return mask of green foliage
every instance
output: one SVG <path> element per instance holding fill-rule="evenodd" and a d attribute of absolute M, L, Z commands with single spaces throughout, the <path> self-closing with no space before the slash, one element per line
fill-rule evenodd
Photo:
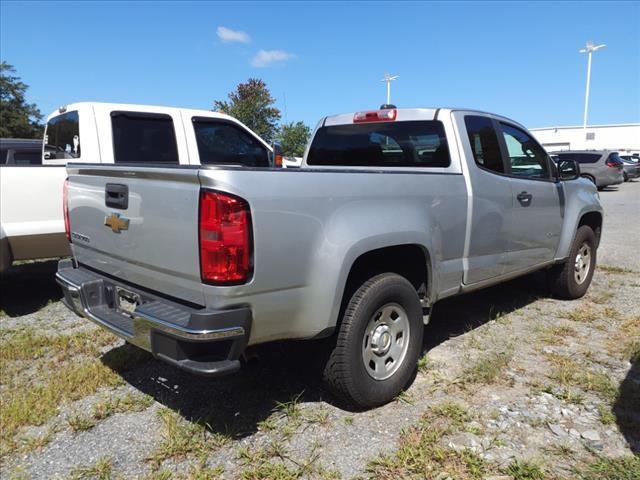
<path fill-rule="evenodd" d="M 229 115 L 235 117 L 260 136 L 267 141 L 270 142 L 275 138 L 278 130 L 277 123 L 281 117 L 279 109 L 274 107 L 275 99 L 269 91 L 264 81 L 260 79 L 251 78 L 245 83 L 240 83 L 235 90 L 228 95 L 228 101 L 218 100 L 214 101 L 214 109 Z"/>
<path fill-rule="evenodd" d="M 41 138 L 43 133 L 43 128 L 41 124 L 42 116 L 36 105 L 27 103 L 25 98 L 25 94 L 28 87 L 18 76 L 14 76 L 15 70 L 13 66 L 3 61 L 0 64 L 0 137 L 7 138 Z"/>
<path fill-rule="evenodd" d="M 302 122 L 298 121 L 299 122 L 291 122 L 287 124 L 282 124 L 280 128 L 279 137 L 281 144 L 283 156 L 302 157 L 311 134 L 311 129 Z"/>

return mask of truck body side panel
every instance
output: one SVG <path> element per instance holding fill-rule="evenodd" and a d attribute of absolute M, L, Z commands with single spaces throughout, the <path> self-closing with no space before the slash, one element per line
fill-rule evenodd
<path fill-rule="evenodd" d="M 220 308 L 249 304 L 254 314 L 250 343 L 259 343 L 280 338 L 300 338 L 311 337 L 336 323 L 345 283 L 352 265 L 359 256 L 372 250 L 395 245 L 416 244 L 427 250 L 435 266 L 432 275 L 436 291 L 459 286 L 462 278 L 462 257 L 466 216 L 466 191 L 463 176 L 458 174 L 398 173 L 393 172 L 322 170 L 273 170 L 203 169 L 200 173 L 202 186 L 238 195 L 249 202 L 253 222 L 254 248 L 254 273 L 252 281 L 245 285 L 230 287 L 204 286 L 207 307 Z"/>

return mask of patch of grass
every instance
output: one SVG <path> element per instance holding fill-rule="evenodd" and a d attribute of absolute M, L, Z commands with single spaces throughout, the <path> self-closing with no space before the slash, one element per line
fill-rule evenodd
<path fill-rule="evenodd" d="M 589 391 L 598 395 L 604 400 L 610 404 L 614 402 L 618 393 L 618 383 L 611 378 L 608 374 L 592 371 L 588 371 L 579 376 L 576 383 L 584 390 Z"/>
<path fill-rule="evenodd" d="M 601 404 L 597 404 L 597 408 L 600 418 L 601 423 L 604 425 L 609 425 L 615 423 L 615 416 L 609 406 Z"/>
<path fill-rule="evenodd" d="M 503 351 L 488 352 L 480 357 L 470 366 L 463 371 L 461 379 L 465 382 L 472 383 L 491 384 L 496 383 L 513 358 L 513 351 L 511 347 Z"/>
<path fill-rule="evenodd" d="M 140 412 L 145 410 L 153 403 L 153 399 L 147 395 L 142 395 L 129 393 L 123 396 L 114 398 L 109 398 L 104 401 L 94 404 L 92 411 L 92 417 L 97 420 L 101 420 L 117 413 L 136 412 Z"/>
<path fill-rule="evenodd" d="M 635 315 L 624 318 L 615 330 L 607 343 L 607 348 L 610 353 L 616 356 L 633 362 L 640 359 L 640 315 Z"/>
<path fill-rule="evenodd" d="M 77 480 L 87 479 L 108 480 L 112 477 L 113 471 L 113 467 L 112 460 L 108 457 L 102 457 L 94 463 L 90 465 L 74 467 L 71 472 L 70 479 Z"/>
<path fill-rule="evenodd" d="M 547 354 L 545 356 L 551 367 L 551 372 L 547 375 L 550 379 L 555 381 L 558 385 L 563 386 L 574 385 L 581 368 L 572 358 L 564 355 L 554 354 Z"/>
<path fill-rule="evenodd" d="M 569 326 L 563 325 L 554 325 L 541 329 L 538 336 L 538 340 L 542 342 L 547 345 L 552 345 L 565 344 L 565 337 L 574 337 L 578 334 L 575 329 Z"/>
<path fill-rule="evenodd" d="M 640 479 L 640 456 L 623 456 L 625 457 L 609 458 L 602 457 L 593 462 L 586 467 L 575 470 L 576 475 L 583 480 L 636 480 Z"/>
<path fill-rule="evenodd" d="M 515 459 L 504 471 L 504 473 L 508 474 L 515 480 L 543 480 L 546 478 L 545 473 L 541 466 L 533 461 L 519 460 Z"/>
<path fill-rule="evenodd" d="M 164 461 L 168 459 L 181 459 L 191 455 L 200 456 L 218 448 L 228 442 L 229 438 L 221 434 L 214 434 L 206 430 L 206 425 L 195 422 L 189 422 L 173 411 L 165 408 L 158 411 L 158 416 L 162 424 L 162 440 L 156 451 L 148 458 L 158 466 Z"/>
<path fill-rule="evenodd" d="M 97 424 L 96 420 L 90 417 L 85 416 L 77 414 L 79 415 L 73 415 L 68 418 L 67 421 L 71 429 L 75 432 L 88 430 L 92 428 Z"/>
<path fill-rule="evenodd" d="M 418 371 L 423 374 L 428 372 L 432 367 L 432 365 L 429 359 L 427 353 L 419 358 L 417 365 Z"/>
<path fill-rule="evenodd" d="M 87 416 L 79 414 L 73 415 L 68 418 L 68 423 L 72 430 L 76 432 L 88 430 L 94 427 L 100 421 L 116 413 L 133 412 L 139 412 L 144 410 L 150 406 L 153 401 L 151 397 L 147 395 L 140 395 L 129 393 L 123 396 L 114 398 L 110 398 L 94 405 L 91 415 Z"/>
<path fill-rule="evenodd" d="M 568 312 L 562 312 L 560 316 L 575 322 L 588 323 L 592 322 L 598 319 L 599 315 L 598 311 L 589 305 L 583 305 L 572 310 Z"/>
<path fill-rule="evenodd" d="M 589 300 L 594 303 L 599 305 L 608 304 L 614 297 L 614 293 L 609 290 L 597 293 L 593 293 L 589 296 Z"/>
<path fill-rule="evenodd" d="M 601 264 L 597 266 L 597 269 L 606 273 L 613 274 L 625 274 L 636 273 L 632 270 L 627 268 L 610 265 L 602 264 Z"/>
<path fill-rule="evenodd" d="M 91 356 L 97 355 L 101 349 L 117 340 L 113 334 L 98 328 L 69 335 L 43 335 L 30 328 L 13 330 L 6 332 L 0 336 L 0 363 L 22 360 L 31 360 L 43 357 L 46 353 L 56 357 L 56 361 L 62 361 L 74 356 L 83 354 Z"/>
<path fill-rule="evenodd" d="M 403 478 L 435 478 L 440 474 L 439 478 L 476 479 L 482 479 L 490 470 L 488 464 L 479 456 L 470 450 L 456 451 L 443 446 L 443 439 L 447 434 L 456 433 L 469 416 L 461 405 L 451 402 L 445 402 L 430 409 L 422 418 L 418 425 L 409 428 L 402 433 L 399 448 L 392 454 L 385 454 L 369 462 L 366 471 L 370 479 L 389 480 Z"/>
<path fill-rule="evenodd" d="M 397 395 L 396 400 L 403 403 L 410 405 L 414 405 L 414 401 L 413 396 L 409 393 L 407 391 L 403 390 Z"/>
<path fill-rule="evenodd" d="M 26 425 L 41 425 L 55 414 L 62 403 L 75 400 L 94 393 L 100 388 L 119 385 L 123 383 L 122 378 L 112 370 L 99 362 L 71 364 L 56 369 L 56 374 L 42 384 L 26 385 L 19 385 L 5 390 L 0 401 L 0 429 L 3 439 L 14 435 L 19 428 Z"/>
<path fill-rule="evenodd" d="M 450 401 L 446 401 L 432 407 L 431 410 L 435 416 L 448 418 L 451 423 L 451 427 L 457 429 L 461 429 L 471 418 L 466 408 L 462 405 L 456 402 Z"/>
<path fill-rule="evenodd" d="M 346 416 L 343 418 L 343 422 L 347 425 L 352 425 L 354 421 L 354 417 L 352 416 Z"/>
<path fill-rule="evenodd" d="M 336 479 L 341 477 L 335 472 L 329 471 L 317 464 L 318 456 L 316 452 L 316 447 L 312 448 L 310 455 L 300 461 L 296 460 L 289 456 L 282 445 L 277 442 L 272 442 L 268 447 L 254 450 L 245 447 L 239 451 L 238 458 L 244 467 L 240 474 L 240 478 L 247 480 L 290 480 L 306 478 Z"/>
<path fill-rule="evenodd" d="M 608 306 L 603 309 L 602 313 L 604 318 L 607 319 L 615 319 L 619 317 L 620 315 L 618 311 L 615 308 Z"/>

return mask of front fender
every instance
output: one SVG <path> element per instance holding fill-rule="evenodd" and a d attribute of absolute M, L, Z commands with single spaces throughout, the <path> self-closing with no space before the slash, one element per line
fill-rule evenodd
<path fill-rule="evenodd" d="M 604 217 L 603 209 L 595 186 L 588 180 L 580 178 L 575 180 L 564 182 L 565 196 L 565 208 L 563 225 L 555 257 L 556 261 L 560 261 L 565 260 L 568 256 L 581 218 L 587 213 L 596 212 Z"/>

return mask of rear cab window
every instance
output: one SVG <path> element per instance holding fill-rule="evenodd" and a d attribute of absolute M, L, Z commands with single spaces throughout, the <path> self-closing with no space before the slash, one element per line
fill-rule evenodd
<path fill-rule="evenodd" d="M 323 126 L 318 129 L 309 148 L 307 164 L 313 166 L 391 167 L 447 168 L 451 162 L 443 124 L 439 121 L 401 121 L 399 122 L 380 122 Z"/>
<path fill-rule="evenodd" d="M 47 122 L 44 139 L 44 158 L 53 160 L 58 159 L 68 160 L 81 158 L 81 149 L 79 123 L 79 116 L 77 111 L 70 111 L 53 117 Z"/>
<path fill-rule="evenodd" d="M 111 121 L 113 140 L 114 163 L 179 164 L 179 158 L 174 123 L 172 117 L 166 114 L 157 114 L 134 112 L 112 111 L 111 116 Z"/>

